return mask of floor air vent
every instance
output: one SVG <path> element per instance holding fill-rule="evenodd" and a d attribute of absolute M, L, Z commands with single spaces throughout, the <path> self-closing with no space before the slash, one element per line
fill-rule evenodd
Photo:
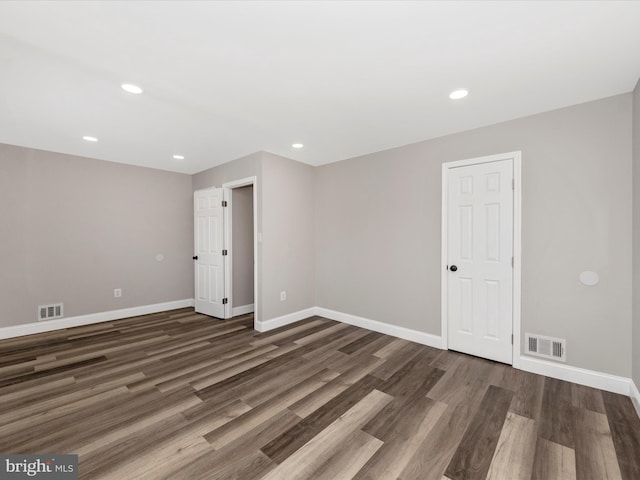
<path fill-rule="evenodd" d="M 526 350 L 525 353 L 556 360 L 566 361 L 566 339 L 563 339 L 525 333 Z"/>
<path fill-rule="evenodd" d="M 38 307 L 38 321 L 57 319 L 63 317 L 63 303 L 48 305 L 42 305 Z"/>

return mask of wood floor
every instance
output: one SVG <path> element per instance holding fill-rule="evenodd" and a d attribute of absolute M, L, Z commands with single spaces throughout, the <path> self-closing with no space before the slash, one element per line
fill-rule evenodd
<path fill-rule="evenodd" d="M 275 480 L 400 479 L 404 480 L 521 479 L 640 479 L 640 421 L 627 397 L 523 372 L 486 360 L 424 346 L 317 317 L 262 335 L 254 331 L 252 315 L 221 322 L 186 309 L 0 341 L 0 453 L 79 453 L 81 479 L 264 479 Z"/>

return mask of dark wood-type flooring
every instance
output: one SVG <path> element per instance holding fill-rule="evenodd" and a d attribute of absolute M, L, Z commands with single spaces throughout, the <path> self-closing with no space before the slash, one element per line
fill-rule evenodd
<path fill-rule="evenodd" d="M 81 479 L 203 479 L 336 480 L 340 479 L 427 480 L 497 479 L 501 480 L 610 479 L 640 480 L 640 421 L 627 397 L 520 371 L 501 364 L 449 351 L 443 351 L 317 317 L 263 334 L 255 333 L 251 314 L 223 322 L 185 309 L 0 341 L 0 453 L 79 453 Z"/>

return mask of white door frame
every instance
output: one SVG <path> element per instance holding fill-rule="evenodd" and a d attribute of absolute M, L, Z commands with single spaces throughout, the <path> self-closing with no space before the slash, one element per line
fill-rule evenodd
<path fill-rule="evenodd" d="M 233 197 L 233 189 L 248 186 L 253 186 L 253 225 L 254 277 L 254 326 L 259 320 L 258 315 L 259 309 L 258 280 L 258 227 L 257 223 L 258 211 L 257 176 L 252 176 L 224 183 L 221 187 L 231 189 L 231 197 Z M 233 260 L 232 239 L 232 210 L 233 206 L 231 201 L 230 208 L 225 209 L 224 213 L 225 237 L 225 243 L 226 247 L 230 253 L 225 258 L 225 289 L 226 295 L 229 300 L 225 307 L 225 318 L 231 318 L 233 309 L 233 273 L 232 266 Z"/>
<path fill-rule="evenodd" d="M 448 254 L 448 174 L 450 169 L 458 167 L 467 166 L 504 160 L 513 160 L 514 190 L 513 247 L 514 264 L 513 269 L 513 358 L 513 368 L 520 368 L 521 332 L 521 151 L 515 151 L 506 153 L 456 161 L 444 163 L 442 165 L 442 229 L 441 260 L 441 327 L 442 349 L 448 349 L 448 272 L 447 268 Z"/>

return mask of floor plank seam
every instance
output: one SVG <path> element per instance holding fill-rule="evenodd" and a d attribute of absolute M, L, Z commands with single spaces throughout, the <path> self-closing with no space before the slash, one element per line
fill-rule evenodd
<path fill-rule="evenodd" d="M 0 341 L 0 450 L 8 453 L 79 452 L 81 479 L 135 478 L 155 480 L 161 478 L 316 479 L 477 480 L 612 478 L 634 480 L 640 477 L 640 420 L 627 397 L 521 371 L 483 359 L 421 345 L 316 316 L 266 333 L 254 332 L 252 313 L 230 320 L 212 319 L 188 308 Z"/>

